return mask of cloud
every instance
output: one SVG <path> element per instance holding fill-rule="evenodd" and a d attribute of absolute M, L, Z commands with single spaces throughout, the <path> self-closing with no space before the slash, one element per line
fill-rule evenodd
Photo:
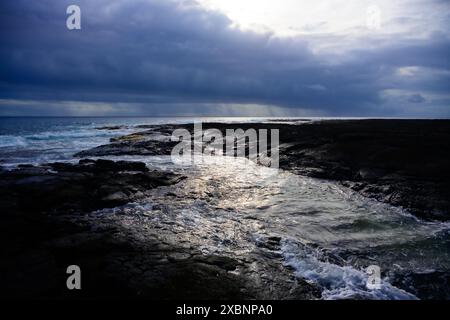
<path fill-rule="evenodd" d="M 290 116 L 301 117 L 309 116 L 322 117 L 326 115 L 319 110 L 294 108 L 285 108 L 273 105 L 249 104 L 217 103 L 162 103 L 140 103 L 106 102 L 60 101 L 26 100 L 18 100 L 0 99 L 0 116 L 155 116 L 155 115 L 168 117 L 177 115 L 190 116 L 194 117 L 199 115 L 207 117 L 221 116 L 260 117 Z"/>
<path fill-rule="evenodd" d="M 411 95 L 408 99 L 409 102 L 414 103 L 422 103 L 426 101 L 426 100 L 422 95 L 418 94 L 415 94 Z"/>
<path fill-rule="evenodd" d="M 399 90 L 427 98 L 420 102 L 429 109 L 444 110 L 440 115 L 447 116 L 450 105 L 447 95 L 450 82 L 450 37 L 431 25 L 429 34 L 414 37 L 409 34 L 387 34 L 369 36 L 318 34 L 288 37 L 280 37 L 270 32 L 265 33 L 241 30 L 233 26 L 233 22 L 221 12 L 206 9 L 193 0 L 64 1 L 49 0 L 33 1 L 17 0 L 0 4 L 1 37 L 0 48 L 0 114 L 8 114 L 21 103 L 23 111 L 27 101 L 51 114 L 90 114 L 126 114 L 128 108 L 130 114 L 159 115 L 163 113 L 208 115 L 215 112 L 221 115 L 242 113 L 296 115 L 347 115 L 366 116 L 413 115 L 418 110 L 408 108 L 411 101 L 387 93 Z M 65 26 L 65 9 L 70 4 L 78 4 L 82 11 L 82 31 L 68 31 Z M 430 6 L 442 7 L 442 1 L 430 1 Z M 339 42 L 341 50 L 332 50 Z"/>

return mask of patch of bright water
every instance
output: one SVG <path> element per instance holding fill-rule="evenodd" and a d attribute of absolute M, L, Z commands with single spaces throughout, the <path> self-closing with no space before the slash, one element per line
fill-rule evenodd
<path fill-rule="evenodd" d="M 190 178 L 178 186 L 171 187 L 176 196 L 168 202 L 166 196 L 149 197 L 145 202 L 155 205 L 160 216 L 148 208 L 140 212 L 151 212 L 151 216 L 175 225 L 191 237 L 198 237 L 208 252 L 249 253 L 258 243 L 259 239 L 270 236 L 281 238 L 280 247 L 273 249 L 281 254 L 286 265 L 294 268 L 296 275 L 322 286 L 324 299 L 360 298 L 377 299 L 415 299 L 414 292 L 408 292 L 390 283 L 399 276 L 439 272 L 449 273 L 450 267 L 450 227 L 448 223 L 421 221 L 403 210 L 364 197 L 335 183 L 299 176 L 286 172 L 258 166 L 246 159 L 216 158 L 194 166 L 179 163 L 175 166 L 169 157 L 120 157 L 120 159 L 143 161 L 151 168 L 169 170 L 184 174 Z M 369 290 L 366 286 L 368 276 L 364 270 L 369 265 L 380 265 L 383 277 L 381 290 Z"/>

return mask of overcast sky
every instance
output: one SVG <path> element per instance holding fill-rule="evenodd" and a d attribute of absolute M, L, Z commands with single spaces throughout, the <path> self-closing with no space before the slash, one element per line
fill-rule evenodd
<path fill-rule="evenodd" d="M 372 0 L 143 0 L 35 0 L 1 0 L 0 5 L 0 115 L 74 115 L 78 116 L 127 115 L 269 116 L 450 117 L 450 0 Z M 81 9 L 81 30 L 67 30 L 66 25 L 66 7 L 76 3 Z"/>

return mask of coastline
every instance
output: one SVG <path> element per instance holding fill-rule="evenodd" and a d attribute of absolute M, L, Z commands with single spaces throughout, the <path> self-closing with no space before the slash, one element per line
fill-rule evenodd
<path fill-rule="evenodd" d="M 450 217 L 450 169 L 447 164 L 447 160 L 450 156 L 450 120 L 382 120 L 330 120 L 307 122 L 303 125 L 254 123 L 203 123 L 203 130 L 214 128 L 223 131 L 227 129 L 280 129 L 280 168 L 298 174 L 322 179 L 335 180 L 367 197 L 373 198 L 379 201 L 402 207 L 419 217 L 428 220 L 448 221 Z M 176 142 L 147 140 L 148 135 L 152 135 L 156 131 L 163 134 L 170 134 L 173 130 L 181 128 L 193 131 L 193 125 L 182 125 L 141 126 L 141 129 L 149 129 L 116 139 L 112 139 L 111 143 L 78 153 L 74 157 L 136 155 L 169 155 Z"/>
<path fill-rule="evenodd" d="M 156 191 L 161 203 L 190 198 L 183 190 L 190 179 L 170 172 L 148 170 L 144 163 L 134 162 L 86 159 L 113 156 L 138 155 L 169 155 L 174 143 L 166 139 L 153 140 L 147 138 L 157 132 L 168 138 L 177 127 L 192 130 L 192 125 L 177 124 L 140 126 L 138 133 L 110 139 L 112 143 L 81 152 L 74 156 L 81 158 L 78 164 L 53 163 L 36 166 L 22 166 L 12 171 L 2 171 L 0 204 L 2 211 L 7 213 L 3 218 L 4 274 L 9 275 L 6 287 L 17 297 L 24 296 L 23 289 L 31 285 L 37 287 L 41 281 L 47 283 L 38 292 L 28 291 L 27 296 L 74 298 L 78 296 L 66 292 L 64 286 L 64 267 L 75 260 L 90 269 L 84 298 L 121 297 L 163 299 L 320 299 L 320 287 L 294 275 L 294 270 L 285 264 L 280 254 L 282 238 L 270 234 L 258 240 L 254 254 L 244 257 L 205 253 L 199 247 L 201 237 L 191 237 L 179 232 L 171 222 L 162 228 L 148 228 L 141 220 L 150 218 L 127 213 L 126 204 L 144 199 L 148 190 Z M 343 120 L 312 122 L 299 125 L 254 123 L 203 123 L 204 129 L 262 128 L 280 130 L 280 168 L 296 174 L 316 178 L 333 180 L 365 196 L 405 208 L 419 218 L 428 221 L 449 221 L 449 178 L 447 165 L 450 121 L 382 120 Z M 31 261 L 21 267 L 22 280 L 13 276 L 21 261 Z M 170 214 L 162 204 L 154 209 L 163 217 Z M 247 233 L 244 221 L 234 222 L 233 228 L 243 228 L 242 235 Z M 100 127 L 99 130 L 117 130 L 121 127 Z M 180 184 L 175 193 L 170 187 Z M 405 172 L 399 171 L 399 167 L 406 168 Z"/>

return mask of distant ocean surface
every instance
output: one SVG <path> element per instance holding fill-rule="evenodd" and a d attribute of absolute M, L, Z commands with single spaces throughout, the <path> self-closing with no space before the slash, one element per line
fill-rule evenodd
<path fill-rule="evenodd" d="M 110 138 L 139 131 L 135 126 L 142 125 L 175 123 L 191 123 L 196 120 L 207 122 L 208 121 L 241 121 L 245 122 L 252 121 L 263 121 L 268 119 L 262 118 L 199 118 L 177 117 L 166 118 L 138 117 L 63 117 L 0 117 L 0 166 L 14 166 L 18 164 L 35 164 L 56 161 L 62 161 L 71 159 L 74 153 L 100 145 L 108 143 Z M 124 128 L 117 130 L 98 130 L 99 127 L 120 125 Z"/>

